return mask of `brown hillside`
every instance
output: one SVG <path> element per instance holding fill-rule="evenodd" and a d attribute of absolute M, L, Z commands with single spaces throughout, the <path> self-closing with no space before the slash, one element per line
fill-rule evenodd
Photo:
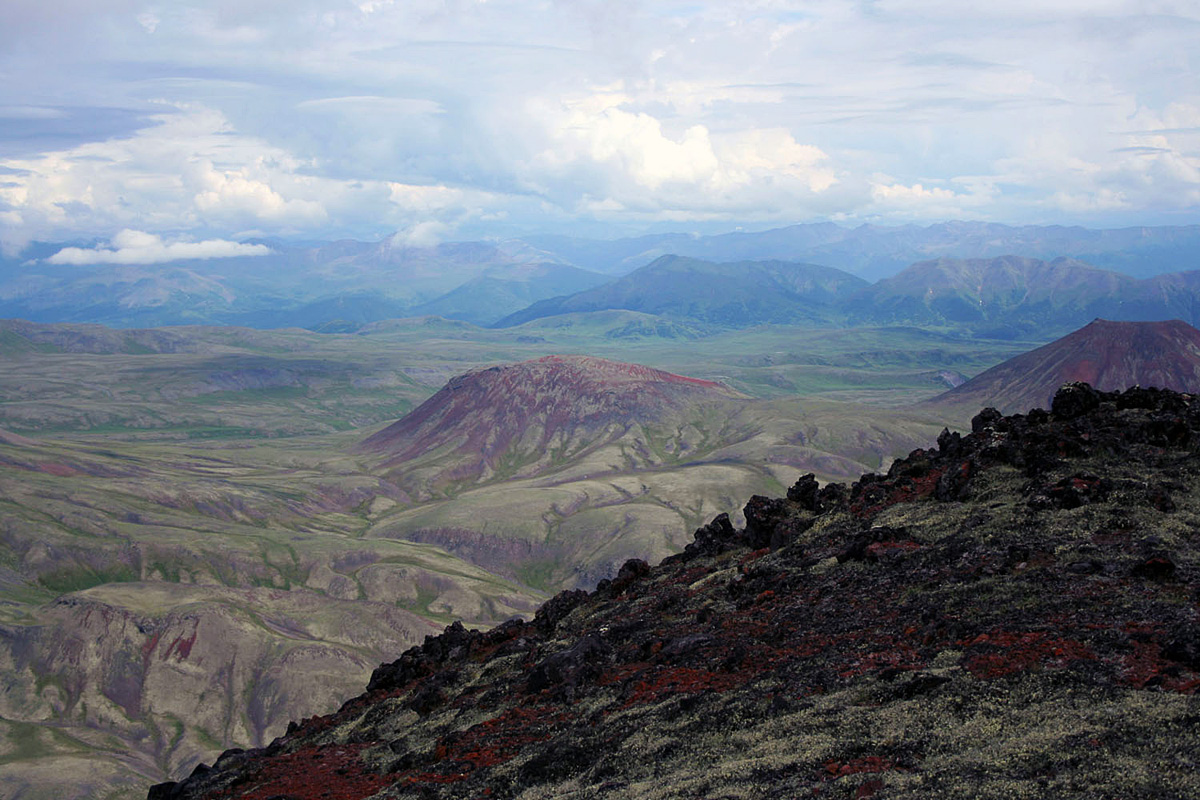
<path fill-rule="evenodd" d="M 643 366 L 578 355 L 555 355 L 513 364 L 472 371 L 452 379 L 446 386 L 407 416 L 362 442 L 359 450 L 380 455 L 382 469 L 412 467 L 411 461 L 430 455 L 439 459 L 441 478 L 448 481 L 485 480 L 503 473 L 532 474 L 549 460 L 568 457 L 618 437 L 636 423 L 644 424 L 664 420 L 698 402 L 742 398 L 738 393 L 718 383 L 681 376 Z"/>
<path fill-rule="evenodd" d="M 1075 381 L 1086 382 L 1106 392 L 1137 385 L 1169 389 L 1182 392 L 1200 392 L 1200 331 L 1181 320 L 1154 322 L 1117 322 L 1098 319 L 1084 327 L 1054 342 L 1006 361 L 932 400 L 929 404 L 942 406 L 993 407 L 1007 413 L 1047 407 L 1055 392 L 1062 384 Z"/>

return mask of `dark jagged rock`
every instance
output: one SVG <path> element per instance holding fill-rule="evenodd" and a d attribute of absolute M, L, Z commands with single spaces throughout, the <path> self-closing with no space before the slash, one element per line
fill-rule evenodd
<path fill-rule="evenodd" d="M 593 679 L 601 673 L 604 662 L 611 653 L 611 649 L 599 636 L 589 633 L 569 648 L 546 657 L 533 669 L 526 684 L 526 691 L 532 695 L 548 689 L 564 689 L 571 694 L 584 681 Z"/>
<path fill-rule="evenodd" d="M 687 554 L 698 554 L 715 555 L 735 545 L 737 538 L 737 533 L 733 526 L 727 513 L 723 513 L 715 517 L 712 521 L 695 532 L 693 542 L 686 547 Z"/>
<path fill-rule="evenodd" d="M 428 675 L 449 662 L 462 659 L 469 654 L 479 632 L 466 630 L 461 622 L 456 621 L 439 636 L 427 636 L 423 645 L 409 649 L 396 661 L 382 665 L 374 670 L 367 686 L 369 692 L 399 688 Z"/>
<path fill-rule="evenodd" d="M 797 797 L 1092 797 L 1159 798 L 1200 796 L 1195 744 L 1200 738 L 1200 534 L 1199 402 L 1189 396 L 1142 389 L 1110 394 L 1075 384 L 1059 392 L 1051 411 L 1009 416 L 985 410 L 966 435 L 944 432 L 937 443 L 845 488 L 802 476 L 783 499 L 752 498 L 741 531 L 724 514 L 698 530 L 685 552 L 654 567 L 633 560 L 594 592 L 563 592 L 544 605 L 532 622 L 513 620 L 482 634 L 455 625 L 376 671 L 367 692 L 328 717 L 308 719 L 263 750 L 231 754 L 181 782 L 153 787 L 152 800 L 316 798 Z"/>

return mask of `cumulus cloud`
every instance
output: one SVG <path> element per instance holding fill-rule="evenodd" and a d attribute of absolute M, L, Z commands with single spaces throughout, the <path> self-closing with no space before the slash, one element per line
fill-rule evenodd
<path fill-rule="evenodd" d="M 909 220 L 959 218 L 976 215 L 994 200 L 996 192 L 995 186 L 987 181 L 976 182 L 976 186 L 951 188 L 947 186 L 927 185 L 919 182 L 909 185 L 896 182 L 889 182 L 888 178 L 880 176 L 873 181 L 870 189 L 873 211 L 891 218 Z M 970 179 L 963 179 L 955 183 L 971 183 Z"/>
<path fill-rule="evenodd" d="M 276 235 L 328 230 L 357 232 L 411 227 L 421 222 L 439 221 L 448 231 L 456 220 L 475 213 L 494 199 L 490 193 L 473 190 L 460 191 L 437 184 L 404 184 L 382 180 L 343 179 L 320 176 L 315 160 L 299 158 L 258 138 L 239 134 L 222 114 L 202 106 L 187 106 L 159 114 L 132 136 L 91 143 L 30 158 L 0 159 L 5 178 L 0 184 L 0 210 L 20 226 L 0 230 L 0 239 L 10 243 L 37 237 L 107 234 L 113 230 L 257 232 Z"/>
<path fill-rule="evenodd" d="M 202 107 L 185 107 L 155 116 L 150 125 L 131 136 L 90 143 L 29 158 L 0 160 L 0 165 L 17 173 L 0 187 L 0 202 L 21 213 L 26 223 L 42 234 L 62 231 L 99 232 L 125 227 L 179 229 L 219 226 L 231 228 L 268 227 L 278 230 L 301 229 L 326 218 L 321 197 L 330 195 L 322 181 L 301 174 L 302 162 L 257 138 L 237 134 L 221 113 Z"/>
<path fill-rule="evenodd" d="M 399 231 L 392 236 L 391 240 L 394 245 L 413 247 L 431 247 L 444 240 L 451 229 L 447 224 L 435 220 L 431 220 L 418 223 L 404 230 Z"/>
<path fill-rule="evenodd" d="M 66 265 L 113 264 L 134 264 L 143 265 L 182 260 L 206 259 L 242 256 L 264 256 L 272 251 L 265 245 L 240 243 L 232 241 L 216 239 L 193 242 L 185 241 L 166 241 L 160 236 L 140 231 L 126 229 L 113 236 L 109 247 L 83 248 L 72 247 L 64 248 L 44 260 L 48 263 Z"/>
<path fill-rule="evenodd" d="M 785 128 L 752 128 L 713 131 L 707 125 L 691 125 L 671 133 L 659 118 L 635 107 L 634 97 L 619 90 L 603 90 L 536 108 L 533 114 L 545 122 L 545 146 L 529 163 L 530 173 L 547 194 L 571 202 L 570 192 L 593 214 L 634 210 L 682 219 L 751 212 L 755 208 L 787 206 L 794 209 L 839 182 L 829 155 L 815 145 L 799 143 Z"/>

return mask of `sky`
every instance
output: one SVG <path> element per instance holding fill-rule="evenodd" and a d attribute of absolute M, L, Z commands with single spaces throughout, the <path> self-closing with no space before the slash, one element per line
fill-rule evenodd
<path fill-rule="evenodd" d="M 81 264 L 105 258 L 145 264 L 171 258 L 253 254 L 256 239 L 394 238 L 406 244 L 551 233 L 603 236 L 666 230 L 709 232 L 829 220 L 848 225 L 926 223 L 950 219 L 1101 227 L 1200 223 L 1200 4 L 1192 0 L 1014 0 L 986 4 L 947 0 L 749 0 L 636 2 L 632 0 L 183 0 L 0 0 L 0 244 L 10 256 L 34 241 L 73 241 L 84 245 L 61 257 Z"/>

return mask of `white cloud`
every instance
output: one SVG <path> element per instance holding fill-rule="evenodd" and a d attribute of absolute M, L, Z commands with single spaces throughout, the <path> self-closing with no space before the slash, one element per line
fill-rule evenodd
<path fill-rule="evenodd" d="M 440 104 L 431 100 L 419 98 L 390 97 L 374 95 L 356 95 L 352 96 L 327 97 L 302 101 L 296 105 L 297 109 L 307 111 L 352 114 L 367 114 L 390 113 L 404 115 L 429 115 L 441 113 L 443 110 Z"/>
<path fill-rule="evenodd" d="M 553 133 L 557 146 L 542 155 L 547 164 L 561 164 L 583 159 L 611 165 L 632 179 L 638 186 L 653 190 L 668 182 L 700 183 L 713 176 L 719 166 L 707 128 L 699 125 L 690 127 L 676 138 L 665 136 L 659 121 L 647 113 L 632 113 L 621 109 L 618 101 L 604 94 L 571 103 Z"/>
<path fill-rule="evenodd" d="M 192 200 L 195 210 L 211 221 L 230 220 L 236 225 L 247 219 L 263 222 L 281 222 L 313 227 L 324 222 L 329 216 L 319 201 L 300 197 L 286 198 L 270 184 L 272 167 L 257 158 L 253 163 L 237 169 L 217 169 L 208 160 L 193 164 L 189 174 L 189 183 L 197 189 Z M 289 176 L 292 183 L 307 181 Z"/>
<path fill-rule="evenodd" d="M 186 107 L 154 117 L 152 124 L 129 137 L 96 142 L 25 159 L 0 159 L 1 166 L 18 172 L 0 188 L 0 201 L 22 214 L 37 236 L 63 231 L 100 233 L 117 228 L 189 229 L 208 226 L 293 228 L 302 229 L 327 219 L 321 200 L 331 193 L 323 180 L 302 175 L 303 162 L 255 137 L 239 136 L 220 113 L 201 107 Z"/>
<path fill-rule="evenodd" d="M 1107 134 L 1084 140 L 1051 116 L 1043 134 L 1029 137 L 1014 155 L 997 161 L 996 182 L 1019 186 L 1036 194 L 1035 205 L 1051 212 L 1065 212 L 1078 218 L 1100 218 L 1119 212 L 1151 211 L 1177 214 L 1200 208 L 1200 132 L 1193 129 L 1191 124 L 1200 118 L 1200 108 L 1176 102 L 1159 114 L 1137 107 L 1132 113 L 1126 108 L 1098 109 L 1091 124 Z"/>
<path fill-rule="evenodd" d="M 136 14 L 136 20 L 149 35 L 154 33 L 161 22 L 161 18 L 153 12 L 148 11 Z"/>
<path fill-rule="evenodd" d="M 389 202 L 406 211 L 429 213 L 463 207 L 466 201 L 463 191 L 440 185 L 415 185 L 392 182 L 387 184 Z"/>
<path fill-rule="evenodd" d="M 107 264 L 152 264 L 183 260 L 268 255 L 272 250 L 262 244 L 249 244 L 217 239 L 194 242 L 184 241 L 166 241 L 160 236 L 140 231 L 126 229 L 113 236 L 109 247 L 84 248 L 70 247 L 62 249 L 46 259 L 46 263 L 70 265 Z"/>
<path fill-rule="evenodd" d="M 393 235 L 392 240 L 394 245 L 413 247 L 431 247 L 444 240 L 451 229 L 449 225 L 435 220 L 431 220 L 418 223 Z"/>
<path fill-rule="evenodd" d="M 12 249 L 33 239 L 84 235 L 105 236 L 114 230 L 195 231 L 201 239 L 214 233 L 255 231 L 259 235 L 281 235 L 327 231 L 362 236 L 395 229 L 433 231 L 445 236 L 463 221 L 501 213 L 513 199 L 489 190 L 450 187 L 435 181 L 423 183 L 321 176 L 319 162 L 296 156 L 257 137 L 238 133 L 224 115 L 204 106 L 188 105 L 155 115 L 147 126 L 127 137 L 89 143 L 28 158 L 0 158 L 0 210 L 7 224 L 0 231 L 0 243 Z"/>
<path fill-rule="evenodd" d="M 890 182 L 886 176 L 878 176 L 870 184 L 871 205 L 870 210 L 874 213 L 891 219 L 919 220 L 961 218 L 980 215 L 981 211 L 995 199 L 996 187 L 988 181 L 974 181 L 963 179 L 955 182 L 964 185 L 965 191 L 959 191 L 945 186 L 929 185 L 920 182 L 909 185 L 897 182 Z"/>
<path fill-rule="evenodd" d="M 751 127 L 714 132 L 704 125 L 692 125 L 670 133 L 660 119 L 647 112 L 630 108 L 637 104 L 633 97 L 613 87 L 559 102 L 535 104 L 532 115 L 544 122 L 543 148 L 528 164 L 539 190 L 570 204 L 573 191 L 580 208 L 596 215 L 619 211 L 652 212 L 660 218 L 689 219 L 742 213 L 766 207 L 796 209 L 839 182 L 829 155 L 814 145 L 799 143 L 786 129 Z"/>

